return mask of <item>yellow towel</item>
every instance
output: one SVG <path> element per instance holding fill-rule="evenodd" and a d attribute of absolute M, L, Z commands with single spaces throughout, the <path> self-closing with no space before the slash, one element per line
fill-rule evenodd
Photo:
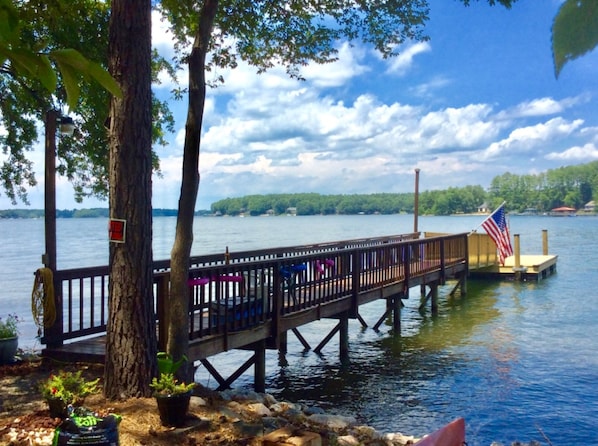
<path fill-rule="evenodd" d="M 53 280 L 53 273 L 51 269 L 47 268 L 40 268 L 36 271 L 32 295 L 32 313 L 34 321 L 38 327 L 38 334 L 41 335 L 41 327 L 47 328 L 54 324 L 56 317 L 55 298 Z"/>

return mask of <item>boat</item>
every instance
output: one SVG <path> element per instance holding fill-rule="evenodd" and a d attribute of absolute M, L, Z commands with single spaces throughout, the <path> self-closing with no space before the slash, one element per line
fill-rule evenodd
<path fill-rule="evenodd" d="M 462 446 L 466 445 L 465 438 L 465 422 L 463 418 L 458 418 L 447 424 L 441 428 L 418 441 L 414 446 Z"/>

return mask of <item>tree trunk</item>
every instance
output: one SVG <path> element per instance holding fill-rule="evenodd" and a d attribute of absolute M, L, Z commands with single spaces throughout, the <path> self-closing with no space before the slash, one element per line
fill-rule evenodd
<path fill-rule="evenodd" d="M 193 220 L 200 179 L 199 169 L 198 171 L 202 124 L 206 92 L 205 77 L 205 60 L 214 20 L 218 5 L 218 0 L 205 0 L 199 15 L 199 21 L 192 50 L 188 59 L 189 69 L 189 100 L 186 127 L 182 172 L 182 180 L 174 244 L 171 253 L 171 281 L 169 305 L 169 323 L 167 351 L 176 361 L 188 353 L 189 338 L 189 290 L 188 286 L 189 262 L 193 240 Z M 179 374 L 182 379 L 189 381 L 192 377 L 192 369 L 188 363 L 186 367 L 181 367 Z"/>
<path fill-rule="evenodd" d="M 123 96 L 112 100 L 110 118 L 110 217 L 126 220 L 125 243 L 110 243 L 110 299 L 107 331 L 104 393 L 109 399 L 147 396 L 151 396 L 150 381 L 157 373 L 156 356 L 157 350 L 153 297 L 151 176 L 152 172 L 151 141 L 152 129 L 151 94 L 151 0 L 112 0 L 110 25 L 109 70 L 121 87 Z"/>

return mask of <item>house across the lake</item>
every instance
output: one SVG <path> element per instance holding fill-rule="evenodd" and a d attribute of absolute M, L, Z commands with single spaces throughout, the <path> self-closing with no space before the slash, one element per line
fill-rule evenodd
<path fill-rule="evenodd" d="M 593 200 L 585 204 L 583 210 L 584 213 L 595 213 L 596 211 L 595 205 L 595 201 Z"/>
<path fill-rule="evenodd" d="M 557 216 L 575 216 L 577 211 L 575 208 L 563 206 L 556 208 L 552 209 L 550 215 Z"/>
<path fill-rule="evenodd" d="M 484 202 L 484 203 L 478 206 L 477 211 L 478 213 L 487 214 L 491 212 L 491 210 L 489 207 L 488 203 Z"/>

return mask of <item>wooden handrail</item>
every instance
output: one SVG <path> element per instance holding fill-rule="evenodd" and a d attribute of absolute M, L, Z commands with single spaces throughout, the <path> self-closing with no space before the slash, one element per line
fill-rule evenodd
<path fill-rule="evenodd" d="M 401 235 L 229 253 L 230 263 L 226 263 L 223 253 L 190 258 L 190 340 L 213 335 L 227 335 L 270 321 L 275 336 L 282 319 L 344 299 L 351 299 L 350 313 L 356 314 L 360 295 L 393 283 L 402 283 L 406 290 L 413 278 L 437 271 L 443 281 L 448 266 L 468 263 L 467 234 L 445 234 L 418 239 L 416 234 Z M 64 341 L 105 332 L 108 313 L 108 265 L 57 271 L 55 275 L 62 301 L 57 310 L 57 319 L 65 322 L 62 330 L 46 330 L 41 341 L 49 346 L 61 345 Z M 160 349 L 165 347 L 167 320 L 167 308 L 170 276 L 168 259 L 154 262 L 154 301 Z M 291 270 L 299 265 L 290 278 L 282 274 L 284 270 Z"/>

